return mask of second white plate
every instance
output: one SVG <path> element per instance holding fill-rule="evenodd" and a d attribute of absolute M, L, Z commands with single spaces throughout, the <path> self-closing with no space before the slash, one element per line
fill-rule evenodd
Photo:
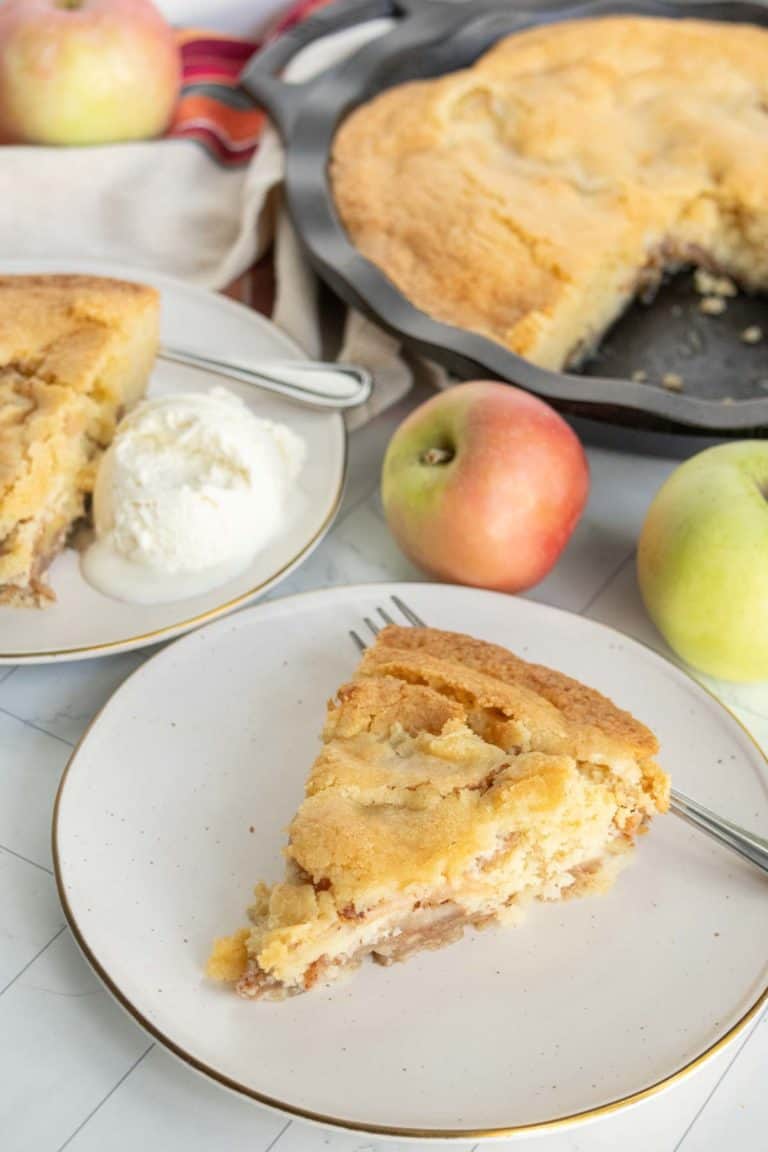
<path fill-rule="evenodd" d="M 341 499 L 346 465 L 346 437 L 343 419 L 339 413 L 313 411 L 237 382 L 159 360 L 152 374 L 147 395 L 154 396 L 183 391 L 204 391 L 214 386 L 225 386 L 245 400 L 258 416 L 288 424 L 307 444 L 307 458 L 299 479 L 291 522 L 237 578 L 201 596 L 153 606 L 124 603 L 99 593 L 82 578 L 78 554 L 68 547 L 56 558 L 48 575 L 58 600 L 41 611 L 0 606 L 0 664 L 82 659 L 138 647 L 177 635 L 249 601 L 285 576 L 310 552 L 331 525 Z M 255 364 L 264 359 L 286 360 L 303 356 L 299 348 L 264 317 L 218 294 L 148 272 L 95 262 L 54 268 L 39 261 L 0 262 L 2 274 L 78 271 L 152 283 L 161 293 L 161 339 L 170 346 Z"/>
<path fill-rule="evenodd" d="M 500 642 L 528 658 L 559 668 L 608 694 L 657 731 L 662 762 L 678 786 L 725 816 L 760 831 L 768 822 L 764 757 L 736 720 L 687 676 L 648 649 L 591 621 L 525 600 L 466 588 L 422 584 L 333 589 L 257 606 L 192 634 L 155 656 L 126 682 L 98 717 L 71 762 L 61 785 L 55 820 L 55 863 L 66 914 L 84 952 L 110 988 L 137 1020 L 188 1063 L 244 1095 L 326 1123 L 406 1136 L 505 1135 L 570 1124 L 668 1085 L 738 1031 L 766 996 L 768 903 L 762 875 L 673 816 L 659 817 L 609 895 L 534 907 L 519 928 L 470 934 L 460 943 L 385 970 L 368 963 L 350 980 L 280 1003 L 247 1003 L 203 979 L 203 966 L 212 938 L 241 924 L 254 881 L 280 878 L 285 828 L 302 796 L 305 776 L 318 748 L 326 700 L 351 673 L 358 657 L 346 632 L 396 591 L 431 623 Z"/>

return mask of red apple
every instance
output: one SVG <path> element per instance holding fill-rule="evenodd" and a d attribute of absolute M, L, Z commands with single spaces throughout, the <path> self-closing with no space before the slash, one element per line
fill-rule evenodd
<path fill-rule="evenodd" d="M 475 381 L 452 388 L 428 400 L 407 417 L 390 441 L 383 465 L 382 498 L 389 527 L 405 554 L 427 572 L 443 580 L 514 592 L 528 588 L 541 580 L 557 561 L 585 506 L 589 485 L 588 465 L 579 439 L 561 417 L 544 402 L 519 389 L 497 382 Z"/>
<path fill-rule="evenodd" d="M 167 127 L 178 95 L 180 79 L 180 55 L 173 32 L 150 0 L 6 0 L 0 6 L 0 131 L 5 140 L 45 144 L 91 144 L 156 136 Z"/>

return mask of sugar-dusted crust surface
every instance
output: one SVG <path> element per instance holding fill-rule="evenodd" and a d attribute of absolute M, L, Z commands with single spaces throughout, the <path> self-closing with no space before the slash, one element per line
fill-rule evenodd
<path fill-rule="evenodd" d="M 143 395 L 158 343 L 159 299 L 156 290 L 143 285 L 89 276 L 53 275 L 49 276 L 0 276 L 0 603 L 42 605 L 54 596 L 45 581 L 45 569 L 64 543 L 71 525 L 83 514 L 100 453 L 110 441 L 122 410 Z"/>
<path fill-rule="evenodd" d="M 389 665 L 398 666 L 403 679 L 423 678 L 426 682 L 439 663 L 458 696 L 467 693 L 479 703 L 527 723 L 539 750 L 550 750 L 540 746 L 542 741 L 554 741 L 558 751 L 577 751 L 578 758 L 605 757 L 651 757 L 658 752 L 658 740 L 648 728 L 597 691 L 555 670 L 525 661 L 504 648 L 466 636 L 434 629 L 390 626 L 382 631 L 377 645 L 366 652 L 359 672 L 365 676 L 370 669 L 378 676 Z M 559 741 L 569 741 L 568 749 Z"/>
<path fill-rule="evenodd" d="M 653 759 L 658 744 L 649 730 L 597 692 L 561 674 L 525 662 L 500 647 L 454 633 L 393 627 L 385 628 L 363 657 L 356 675 L 329 704 L 321 751 L 309 773 L 305 798 L 290 826 L 287 879 L 269 889 L 259 884 L 250 914 L 252 927 L 217 942 L 207 970 L 214 979 L 235 982 L 243 997 L 277 997 L 303 990 L 372 954 L 385 963 L 456 938 L 466 926 L 513 919 L 527 899 L 554 899 L 607 885 L 634 838 L 654 814 L 667 808 L 669 780 Z"/>
<path fill-rule="evenodd" d="M 690 262 L 726 271 L 751 290 L 768 288 L 768 142 L 764 113 L 768 98 L 768 30 L 745 24 L 623 16 L 543 25 L 504 39 L 467 70 L 391 88 L 354 111 L 343 123 L 334 141 L 331 177 L 336 206 L 353 243 L 418 307 L 439 320 L 482 333 L 542 366 L 556 369 L 582 359 L 638 289 L 663 267 Z"/>

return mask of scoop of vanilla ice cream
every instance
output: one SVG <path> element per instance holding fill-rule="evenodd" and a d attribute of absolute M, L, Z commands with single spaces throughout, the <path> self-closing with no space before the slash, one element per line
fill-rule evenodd
<path fill-rule="evenodd" d="M 111 445 L 101 460 L 93 496 L 93 519 L 97 539 L 127 560 L 165 573 L 194 572 L 255 554 L 284 525 L 288 493 L 301 468 L 305 454 L 305 443 L 286 426 L 257 418 L 239 398 L 225 389 L 217 388 L 205 393 L 176 394 L 142 402 L 121 422 Z"/>

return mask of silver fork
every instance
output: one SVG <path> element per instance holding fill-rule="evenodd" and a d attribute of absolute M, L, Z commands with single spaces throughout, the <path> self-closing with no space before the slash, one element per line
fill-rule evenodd
<path fill-rule="evenodd" d="M 673 788 L 671 792 L 670 807 L 672 812 L 741 856 L 768 874 L 768 841 L 717 815 L 710 810 Z M 408 624 L 417 627 L 426 627 L 425 622 L 399 596 L 391 595 L 392 602 Z M 361 653 L 367 648 L 366 642 L 356 630 L 352 629 L 348 633 Z M 362 621 L 375 638 L 382 625 L 366 615 Z M 395 620 L 385 609 L 379 606 L 377 612 L 384 624 L 394 624 Z"/>

